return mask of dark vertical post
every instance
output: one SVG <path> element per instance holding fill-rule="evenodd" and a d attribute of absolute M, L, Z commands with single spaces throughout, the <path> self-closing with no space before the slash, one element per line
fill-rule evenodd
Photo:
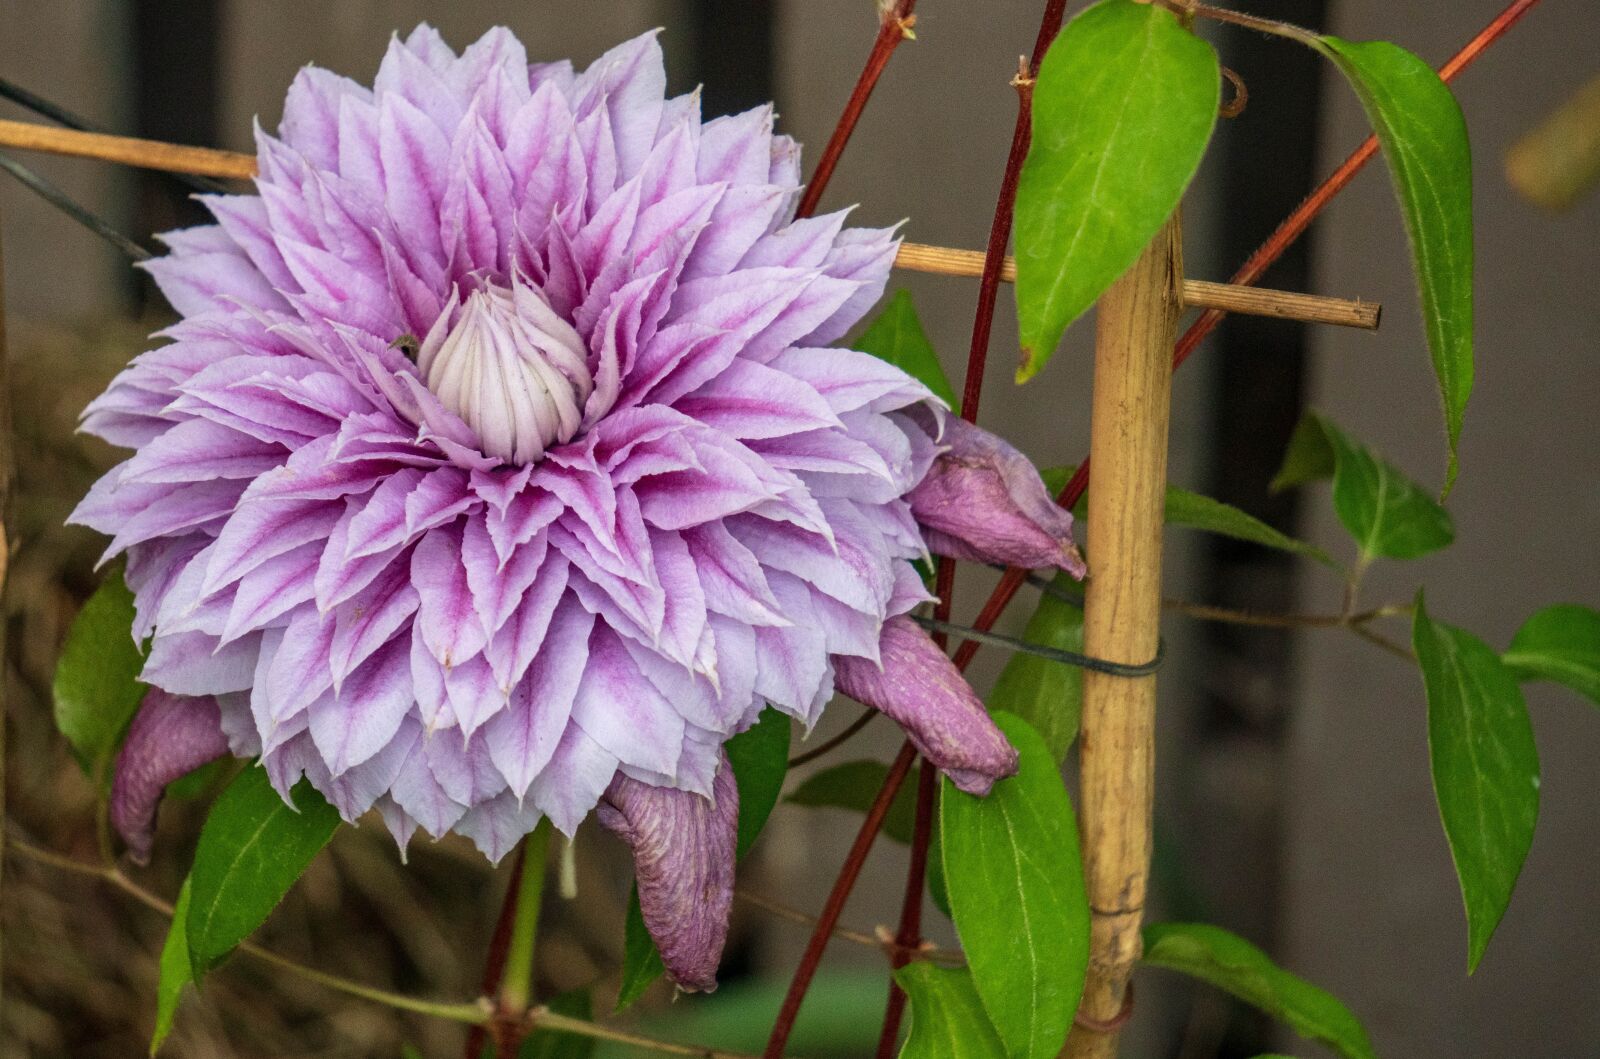
<path fill-rule="evenodd" d="M 703 86 L 702 109 L 706 118 L 741 112 L 775 99 L 775 0 L 687 0 L 686 19 L 692 35 L 693 82 Z"/>
<path fill-rule="evenodd" d="M 1186 802 L 1193 819 L 1208 821 L 1203 833 L 1221 840 L 1184 851 L 1212 916 L 1270 950 L 1276 939 L 1282 896 L 1282 776 L 1292 689 L 1293 633 L 1288 630 L 1207 623 L 1202 629 L 1201 656 L 1215 660 L 1190 740 L 1200 786 Z M 1323 68 L 1314 54 L 1244 30 L 1221 26 L 1222 52 L 1252 90 L 1242 116 L 1220 122 L 1215 148 L 1218 172 L 1225 172 L 1215 253 L 1223 269 L 1241 262 L 1314 187 Z M 1299 510 L 1295 494 L 1269 495 L 1268 488 L 1293 427 L 1304 410 L 1308 333 L 1304 324 L 1235 314 L 1220 325 L 1215 354 L 1204 358 L 1209 374 L 1208 493 L 1292 533 Z M 1297 560 L 1280 552 L 1222 538 L 1209 538 L 1200 563 L 1201 598 L 1228 606 L 1270 613 L 1295 610 Z M 1270 1050 L 1267 1024 L 1237 1005 L 1222 1039 L 1209 1042 L 1220 1056 L 1251 1055 Z M 1312 239 L 1293 244 L 1266 276 L 1271 286 L 1309 291 Z M 1313 27 L 1326 25 L 1326 0 L 1260 0 L 1251 13 Z"/>
<path fill-rule="evenodd" d="M 185 144 L 211 146 L 218 143 L 218 103 L 220 95 L 220 43 L 223 32 L 220 0 L 137 0 L 133 5 L 130 73 L 136 136 Z M 189 190 L 158 172 L 139 173 L 134 232 L 141 234 L 202 222 L 208 216 L 201 206 L 188 200 Z"/>

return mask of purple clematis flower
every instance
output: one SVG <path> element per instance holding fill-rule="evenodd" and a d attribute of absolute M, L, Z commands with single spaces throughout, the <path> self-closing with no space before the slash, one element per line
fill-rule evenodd
<path fill-rule="evenodd" d="M 304 775 L 349 821 L 376 808 L 403 847 L 416 830 L 463 833 L 498 860 L 544 816 L 569 835 L 593 809 L 634 848 L 647 922 L 681 985 L 709 989 L 726 928 L 737 802 L 721 746 L 769 705 L 813 726 L 837 686 L 890 713 L 961 786 L 978 791 L 1015 768 L 1015 755 L 954 669 L 905 614 L 928 597 L 910 562 L 930 547 L 962 556 L 1079 569 L 1066 517 L 1013 449 L 949 416 L 922 385 L 874 357 L 832 346 L 881 296 L 897 246 L 891 231 L 845 228 L 843 214 L 797 220 L 798 147 L 773 131 L 770 107 L 702 123 L 697 94 L 668 99 L 655 36 L 628 41 L 579 74 L 568 63 L 532 64 L 509 31 L 493 30 L 458 56 L 426 25 L 391 45 L 371 88 L 308 66 L 289 89 L 278 137 L 259 132 L 256 193 L 202 197 L 218 223 L 165 235 L 172 252 L 145 265 L 181 317 L 86 410 L 83 429 L 136 453 L 98 482 L 72 518 L 112 536 L 107 558 L 124 552 L 153 693 L 119 762 L 117 823 L 137 855 L 147 849 L 161 784 L 210 753 L 257 757 L 283 794 Z M 1000 549 L 985 551 L 985 527 L 1004 527 Z"/>

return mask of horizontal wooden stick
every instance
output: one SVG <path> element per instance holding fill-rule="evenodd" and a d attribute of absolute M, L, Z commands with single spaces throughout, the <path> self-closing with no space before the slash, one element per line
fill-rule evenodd
<path fill-rule="evenodd" d="M 142 168 L 220 178 L 248 179 L 256 175 L 256 161 L 253 155 L 207 148 L 191 147 L 163 142 L 59 128 L 24 122 L 0 120 L 0 147 L 99 159 Z"/>
<path fill-rule="evenodd" d="M 230 179 L 248 179 L 256 175 L 256 158 L 249 154 L 51 127 L 27 122 L 0 120 L 0 147 L 99 159 L 143 168 Z M 1378 328 L 1381 307 L 1374 303 L 1278 291 L 1246 286 L 1187 279 L 1181 285 L 1184 306 L 1368 329 Z M 985 257 L 983 252 L 904 242 L 900 248 L 894 265 L 909 270 L 964 277 L 980 277 Z M 1014 282 L 1016 271 L 1014 258 L 1006 257 L 1001 279 Z"/>
<path fill-rule="evenodd" d="M 1181 290 L 1184 306 L 1342 326 L 1372 330 L 1380 326 L 1381 304 L 1360 301 L 1280 291 L 1250 286 L 1185 279 Z M 977 277 L 983 275 L 984 252 L 911 243 L 903 243 L 894 264 L 905 269 L 960 277 Z M 1007 255 L 1001 271 L 1002 281 L 1015 282 L 1016 261 Z"/>

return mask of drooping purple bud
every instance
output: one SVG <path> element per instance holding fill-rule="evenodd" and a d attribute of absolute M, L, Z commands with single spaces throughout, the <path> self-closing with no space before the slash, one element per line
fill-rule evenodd
<path fill-rule="evenodd" d="M 726 938 L 733 894 L 739 796 L 731 767 L 723 754 L 713 785 L 713 799 L 689 792 L 646 784 L 619 772 L 596 809 L 599 821 L 617 834 L 632 848 L 641 910 L 667 971 L 678 986 L 687 991 L 715 991 L 715 974 Z"/>
<path fill-rule="evenodd" d="M 229 748 L 222 726 L 220 709 L 215 698 L 178 696 L 153 688 L 145 696 L 116 760 L 109 804 L 109 821 L 127 845 L 132 861 L 141 865 L 149 861 L 158 808 L 166 785 L 189 772 L 226 754 Z"/>
<path fill-rule="evenodd" d="M 930 551 L 948 557 L 1036 569 L 1058 567 L 1081 579 L 1086 567 L 1071 536 L 1072 515 L 1053 501 L 1032 462 L 1001 438 L 955 416 L 946 416 L 940 443 L 949 448 L 940 454 L 923 480 L 908 495 L 914 516 L 923 527 Z M 920 413 L 934 431 L 931 413 Z"/>
<path fill-rule="evenodd" d="M 881 669 L 864 657 L 834 656 L 836 686 L 843 693 L 892 717 L 906 732 L 914 745 L 963 791 L 980 796 L 987 794 L 994 781 L 1015 774 L 1019 757 L 953 663 L 918 625 L 903 615 L 887 620 L 880 635 Z"/>
<path fill-rule="evenodd" d="M 517 279 L 510 289 L 491 285 L 470 294 L 457 311 L 450 305 L 421 343 L 417 364 L 430 391 L 478 433 L 483 453 L 515 465 L 535 462 L 549 447 L 571 440 L 582 423 L 584 406 L 594 386 L 583 341 L 572 325 L 559 316 L 538 289 Z"/>

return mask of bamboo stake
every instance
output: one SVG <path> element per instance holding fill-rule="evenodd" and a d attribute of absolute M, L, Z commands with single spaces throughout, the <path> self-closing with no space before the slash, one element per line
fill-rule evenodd
<path fill-rule="evenodd" d="M 1297 320 L 1301 322 L 1355 327 L 1370 330 L 1379 328 L 1381 305 L 1362 301 L 1288 292 L 1184 278 L 1182 292 L 1185 305 L 1205 309 Z M 984 252 L 903 242 L 894 264 L 900 268 L 952 276 L 977 277 L 982 275 Z M 1014 257 L 1006 256 L 1000 279 L 1005 282 L 1016 282 L 1016 265 Z"/>
<path fill-rule="evenodd" d="M 1091 422 L 1091 452 L 1097 483 L 1088 500 L 1087 550 L 1092 564 L 1085 605 L 1085 653 L 1121 662 L 1146 663 L 1158 651 L 1161 599 L 1162 530 L 1171 388 L 1170 353 L 1181 308 L 1181 232 L 1175 215 L 1131 269 L 1099 301 Z M 1090 963 L 1083 1001 L 1065 1053 L 1073 1059 L 1108 1059 L 1116 1054 L 1118 1029 L 1133 968 L 1141 952 L 1140 926 L 1144 910 L 1152 844 L 1153 753 L 1156 680 L 1153 676 L 1130 678 L 1085 671 L 1083 678 L 1080 796 L 1086 878 L 1092 923 Z"/>
<path fill-rule="evenodd" d="M 243 180 L 257 174 L 254 155 L 52 127 L 0 119 L 0 147 L 97 159 L 162 171 Z M 1382 308 L 1374 303 L 1187 279 L 1183 281 L 1184 304 L 1206 309 L 1376 330 Z M 964 277 L 982 277 L 984 252 L 904 242 L 898 252 L 894 265 L 903 269 Z M 1016 273 L 1015 259 L 1007 255 L 1001 270 L 1001 281 L 1014 282 Z"/>

